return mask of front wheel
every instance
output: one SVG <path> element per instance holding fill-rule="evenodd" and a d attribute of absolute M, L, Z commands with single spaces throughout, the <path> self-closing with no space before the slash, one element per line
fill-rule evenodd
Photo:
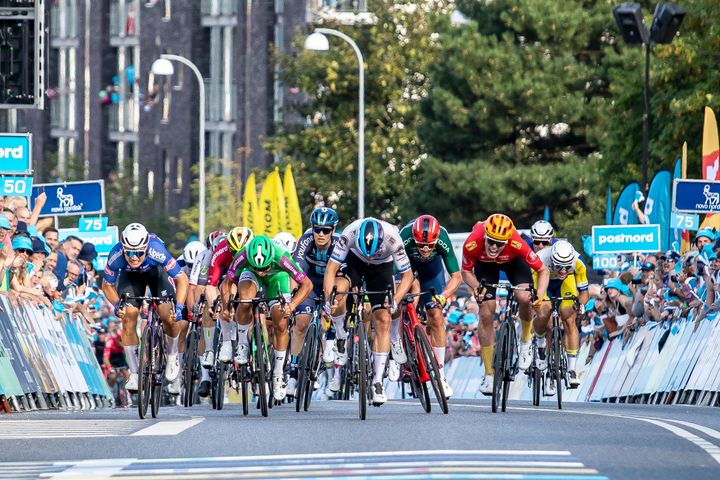
<path fill-rule="evenodd" d="M 439 405 L 444 414 L 448 414 L 448 403 L 442 383 L 439 365 L 436 358 L 428 337 L 422 325 L 417 325 L 415 329 L 415 339 L 422 353 L 426 370 L 430 377 L 430 382 Z"/>
<path fill-rule="evenodd" d="M 358 383 L 359 418 L 362 420 L 366 420 L 368 393 L 368 371 L 367 348 L 367 341 L 365 329 L 363 323 L 359 322 L 357 330 L 358 335 L 357 354 Z"/>
<path fill-rule="evenodd" d="M 138 401 L 138 412 L 141 419 L 145 419 L 152 394 L 152 384 L 153 368 L 151 350 L 152 352 L 152 346 L 151 329 L 147 327 L 141 336 L 141 344 L 139 353 L 138 384 L 138 391 L 137 395 Z"/>
<path fill-rule="evenodd" d="M 411 342 L 409 333 L 403 327 L 402 336 L 403 345 L 407 358 L 406 367 L 410 373 L 410 384 L 414 396 L 419 399 L 424 410 L 429 414 L 431 410 L 431 406 L 429 392 L 426 383 L 420 381 L 420 375 L 418 359 L 419 346 L 416 351 L 416 345 Z"/>
<path fill-rule="evenodd" d="M 197 376 L 198 358 L 197 360 L 198 338 L 197 330 L 193 327 L 191 329 L 187 336 L 185 356 L 185 365 L 183 374 L 184 392 L 184 401 L 183 403 L 185 407 L 191 407 L 193 404 L 193 395 L 195 390 L 194 385 Z"/>
<path fill-rule="evenodd" d="M 506 374 L 505 370 L 506 364 L 505 359 L 507 355 L 507 340 L 508 334 L 507 323 L 503 322 L 500 327 L 500 331 L 493 357 L 493 367 L 494 371 L 493 382 L 492 403 L 491 408 L 493 413 L 497 413 L 498 407 L 502 400 L 501 396 L 503 391 L 503 386 L 504 378 Z"/>
<path fill-rule="evenodd" d="M 306 330 L 300 357 L 295 398 L 295 406 L 296 412 L 300 412 L 301 408 L 303 408 L 305 403 L 304 396 L 307 395 L 311 396 L 312 389 L 312 385 L 307 385 L 311 380 L 312 357 L 314 348 L 314 343 L 316 332 L 316 325 L 311 323 Z M 307 411 L 308 408 L 303 409 Z"/>
<path fill-rule="evenodd" d="M 265 352 L 265 345 L 262 324 L 257 317 L 254 322 L 253 331 L 254 352 L 255 370 L 255 378 L 257 385 L 258 400 L 262 416 L 267 418 L 268 414 L 268 408 L 267 383 L 268 379 Z"/>
<path fill-rule="evenodd" d="M 556 333 L 553 337 L 553 357 L 554 369 L 553 373 L 556 384 L 556 392 L 558 405 L 558 409 L 562 409 L 562 395 L 564 371 L 563 370 L 563 362 L 562 339 L 561 335 Z"/>

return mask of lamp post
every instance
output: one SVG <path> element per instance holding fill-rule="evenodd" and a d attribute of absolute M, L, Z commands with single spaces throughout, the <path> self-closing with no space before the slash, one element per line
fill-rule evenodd
<path fill-rule="evenodd" d="M 317 28 L 314 32 L 307 37 L 304 43 L 305 50 L 324 51 L 329 50 L 329 42 L 326 35 L 330 35 L 338 37 L 347 42 L 353 49 L 356 55 L 359 65 L 359 85 L 358 92 L 359 96 L 358 129 L 358 219 L 365 217 L 365 165 L 364 142 L 364 126 L 365 122 L 364 101 L 364 60 L 360 49 L 352 38 L 337 30 L 325 28 Z"/>
<path fill-rule="evenodd" d="M 151 70 L 155 75 L 170 76 L 174 74 L 174 69 L 171 61 L 176 61 L 185 65 L 193 71 L 198 81 L 199 95 L 199 161 L 199 219 L 198 234 L 201 242 L 205 235 L 205 131 L 205 87 L 202 75 L 197 67 L 191 61 L 184 57 L 171 54 L 162 54 L 159 59 L 155 60 L 152 65 Z"/>
<path fill-rule="evenodd" d="M 647 195 L 647 174 L 649 158 L 649 81 L 651 48 L 656 44 L 668 44 L 672 42 L 685 15 L 684 11 L 680 6 L 670 3 L 660 3 L 656 6 L 650 31 L 644 24 L 642 11 L 639 3 L 624 3 L 614 8 L 613 11 L 617 24 L 626 43 L 631 44 L 643 44 L 645 48 L 644 87 L 644 101 L 642 155 L 642 189 Z"/>

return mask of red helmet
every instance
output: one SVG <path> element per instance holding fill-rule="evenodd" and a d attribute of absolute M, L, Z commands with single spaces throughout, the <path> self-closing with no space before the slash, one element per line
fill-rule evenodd
<path fill-rule="evenodd" d="M 422 215 L 415 220 L 412 227 L 412 234 L 416 243 L 435 243 L 438 239 L 440 232 L 440 225 L 436 218 L 430 215 Z"/>

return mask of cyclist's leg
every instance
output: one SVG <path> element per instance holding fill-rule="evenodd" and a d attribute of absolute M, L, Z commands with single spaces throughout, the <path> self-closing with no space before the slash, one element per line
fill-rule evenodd
<path fill-rule="evenodd" d="M 289 334 L 288 330 L 289 316 L 285 312 L 281 304 L 278 300 L 273 300 L 269 302 L 271 316 L 273 323 L 273 343 L 274 355 L 273 378 L 273 393 L 275 400 L 281 401 L 286 396 L 286 386 L 284 376 L 284 368 L 289 340 Z M 290 277 L 286 272 L 281 272 L 265 277 L 260 277 L 265 290 L 266 298 L 276 298 L 281 295 L 287 303 L 291 300 Z"/>
<path fill-rule="evenodd" d="M 126 358 L 130 375 L 134 376 L 130 384 L 130 389 L 134 391 L 137 389 L 137 376 L 139 364 L 138 351 L 139 339 L 137 333 L 137 324 L 139 313 L 140 302 L 134 300 L 128 302 L 125 308 L 125 315 L 122 319 L 122 339 Z M 127 294 L 131 296 L 142 296 L 145 291 L 146 285 L 141 276 L 130 272 L 121 271 L 118 276 L 115 286 L 119 295 Z"/>
<path fill-rule="evenodd" d="M 174 306 L 171 300 L 158 305 L 157 309 L 158 315 L 162 323 L 168 347 L 166 353 L 167 354 L 166 363 L 165 378 L 169 381 L 175 381 L 178 377 L 181 368 L 179 350 L 181 323 L 174 318 Z M 175 289 L 167 273 L 160 265 L 155 268 L 148 271 L 149 285 L 152 296 L 161 297 L 174 297 L 175 293 Z M 180 387 L 176 382 L 173 390 L 173 394 Z"/>
<path fill-rule="evenodd" d="M 373 362 L 373 384 L 376 391 L 380 385 L 380 396 L 384 399 L 384 392 L 382 388 L 383 377 L 390 350 L 390 331 L 391 315 L 386 306 L 387 299 L 383 293 L 367 295 L 372 308 L 375 332 L 372 342 Z M 366 265 L 364 273 L 366 286 L 369 291 L 382 291 L 387 289 L 388 285 L 393 285 L 393 263 L 387 263 L 378 265 Z"/>
<path fill-rule="evenodd" d="M 440 369 L 441 377 L 444 378 L 444 364 L 446 340 L 445 320 L 442 310 L 442 306 L 437 304 L 433 299 L 431 294 L 427 294 L 422 296 L 420 300 L 426 310 L 431 342 Z M 442 259 L 438 256 L 431 262 L 425 264 L 417 270 L 421 291 L 434 291 L 440 295 L 445 287 L 445 273 Z"/>
<path fill-rule="evenodd" d="M 521 342 L 525 344 L 530 344 L 532 337 L 532 305 L 530 292 L 526 291 L 516 291 L 515 295 L 519 308 L 519 314 L 521 322 Z M 525 288 L 529 287 L 532 281 L 531 269 L 521 258 L 516 258 L 503 265 L 503 270 L 506 274 L 511 284 L 516 287 Z"/>
<path fill-rule="evenodd" d="M 576 367 L 577 354 L 579 349 L 579 334 L 576 322 L 577 313 L 574 301 L 570 298 L 561 302 L 560 309 L 560 316 L 564 326 L 565 345 L 568 361 L 568 371 L 575 371 Z M 563 298 L 579 296 L 575 281 L 575 277 L 571 273 L 562 283 L 561 290 Z"/>
<path fill-rule="evenodd" d="M 252 305 L 248 303 L 238 304 L 235 313 L 235 321 L 237 322 L 238 334 L 238 360 L 242 363 L 247 363 L 249 353 L 249 343 L 248 332 L 251 326 L 253 320 L 252 311 Z M 252 272 L 244 270 L 238 280 L 238 294 L 240 299 L 246 300 L 255 298 L 260 287 L 260 282 Z M 222 322 L 220 323 L 223 330 L 223 337 L 231 342 L 231 327 L 230 322 Z M 232 348 L 230 346 L 223 348 Z"/>
<path fill-rule="evenodd" d="M 332 322 L 336 332 L 336 338 L 343 341 L 347 339 L 347 333 L 344 327 L 345 321 L 345 317 L 347 310 L 347 295 L 338 295 L 336 298 L 336 306 L 332 313 Z M 338 291 L 348 291 L 351 287 L 351 283 L 354 287 L 359 284 L 360 279 L 356 277 L 356 281 L 353 281 L 350 275 L 348 266 L 342 266 L 335 278 L 335 286 Z M 357 273 L 353 275 L 357 277 Z"/>
<path fill-rule="evenodd" d="M 319 293 L 316 286 L 313 293 L 302 303 L 295 309 L 295 319 L 292 329 L 292 333 L 290 349 L 290 365 L 289 374 L 291 379 L 297 380 L 298 372 L 299 356 L 302 350 L 305 334 L 309 325 L 315 305 L 314 297 Z M 288 391 L 289 394 L 294 394 L 294 388 L 289 384 Z"/>
<path fill-rule="evenodd" d="M 482 303 L 479 307 L 480 320 L 478 329 L 481 348 L 481 356 L 484 366 L 485 375 L 488 376 L 494 373 L 492 362 L 494 350 L 495 338 L 495 332 L 493 324 L 496 308 L 496 288 L 486 287 L 486 292 Z M 477 263 L 474 269 L 474 273 L 479 282 L 496 283 L 499 281 L 500 267 L 497 263 Z"/>

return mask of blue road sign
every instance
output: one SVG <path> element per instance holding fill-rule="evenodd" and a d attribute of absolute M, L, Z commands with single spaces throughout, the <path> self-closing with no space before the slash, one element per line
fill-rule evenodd
<path fill-rule="evenodd" d="M 656 252 L 660 251 L 660 225 L 603 225 L 603 226 L 592 226 L 593 250 L 593 254 L 616 253 L 649 252 Z"/>
<path fill-rule="evenodd" d="M 29 174 L 32 172 L 31 165 L 31 150 L 32 138 L 31 134 L 0 134 L 0 173 L 7 174 Z"/>
<path fill-rule="evenodd" d="M 32 176 L 2 176 L 0 178 L 2 195 L 7 196 L 22 196 L 27 197 L 31 195 L 33 178 Z"/>
<path fill-rule="evenodd" d="M 85 232 L 102 231 L 106 230 L 108 222 L 108 217 L 81 217 L 78 221 L 78 228 L 80 232 Z"/>
<path fill-rule="evenodd" d="M 671 228 L 676 229 L 691 230 L 693 231 L 698 230 L 699 226 L 700 219 L 699 215 L 695 214 L 686 214 L 671 212 L 671 217 L 670 222 Z"/>
<path fill-rule="evenodd" d="M 33 187 L 32 199 L 36 198 L 40 193 L 45 192 L 47 199 L 41 211 L 41 216 L 66 216 L 97 213 L 105 213 L 104 180 L 96 180 L 95 181 L 75 182 L 56 184 L 38 184 Z"/>
<path fill-rule="evenodd" d="M 672 207 L 673 211 L 685 213 L 720 213 L 720 182 L 709 181 L 701 180 L 675 179 L 673 187 L 673 198 Z"/>
<path fill-rule="evenodd" d="M 71 235 L 76 236 L 83 240 L 84 243 L 88 242 L 94 244 L 96 250 L 99 256 L 107 256 L 110 251 L 119 240 L 118 226 L 109 226 L 105 231 L 95 232 L 81 232 L 76 228 L 63 228 L 59 229 L 58 238 L 61 241 Z"/>

